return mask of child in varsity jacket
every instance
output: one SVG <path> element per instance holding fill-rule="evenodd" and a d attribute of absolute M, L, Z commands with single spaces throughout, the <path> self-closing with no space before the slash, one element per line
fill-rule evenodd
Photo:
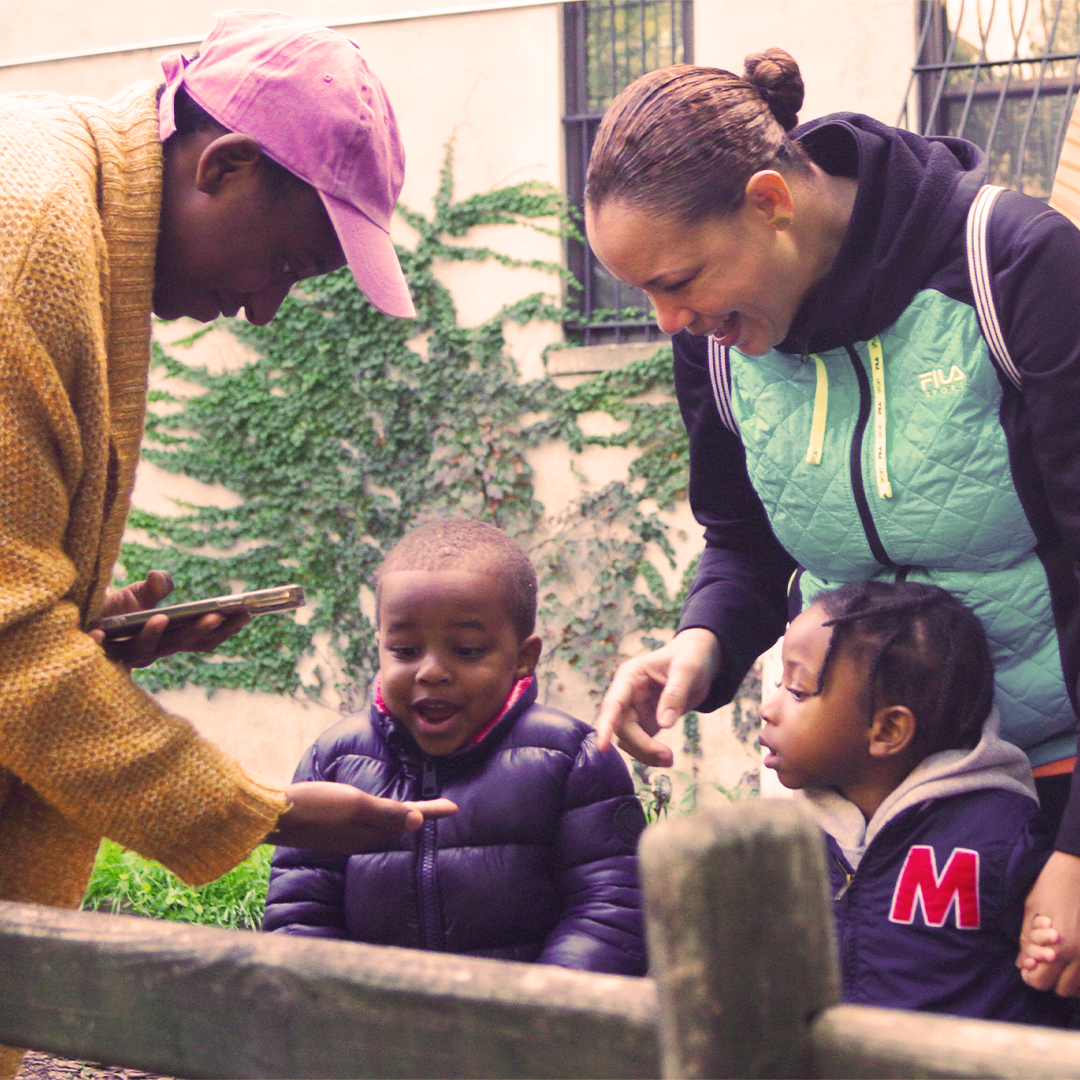
<path fill-rule="evenodd" d="M 1015 964 L 1025 897 L 1051 851 L 1051 840 L 1032 828 L 1039 807 L 1026 755 L 998 737 L 992 663 L 980 619 L 948 592 L 926 584 L 869 581 L 822 593 L 789 627 L 783 642 L 783 678 L 762 709 L 765 761 L 786 787 L 801 789 L 826 835 L 845 1002 L 1065 1027 L 1073 1014 L 1073 1002 L 1026 987 Z"/>

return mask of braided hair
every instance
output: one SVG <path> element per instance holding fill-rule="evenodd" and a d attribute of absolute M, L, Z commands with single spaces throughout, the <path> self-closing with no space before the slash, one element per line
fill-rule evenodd
<path fill-rule="evenodd" d="M 880 705 L 903 705 L 910 709 L 918 722 L 912 746 L 920 759 L 942 750 L 974 747 L 981 737 L 983 724 L 993 704 L 994 670 L 983 625 L 973 611 L 947 591 L 932 585 L 913 582 L 870 581 L 848 584 L 819 595 L 815 601 L 829 617 L 822 625 L 834 628 L 818 679 L 818 693 L 822 693 L 831 659 L 842 653 L 865 665 L 869 720 Z"/>

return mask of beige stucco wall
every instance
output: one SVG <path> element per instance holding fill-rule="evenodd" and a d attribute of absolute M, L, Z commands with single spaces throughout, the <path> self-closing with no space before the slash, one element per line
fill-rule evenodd
<path fill-rule="evenodd" d="M 896 124 L 914 61 L 916 6 L 914 0 L 700 0 L 695 6 L 695 58 L 698 63 L 717 66 L 742 73 L 744 56 L 774 45 L 789 51 L 800 65 L 806 87 L 806 99 L 800 119 L 805 121 L 833 111 L 864 112 L 888 124 Z"/>
<path fill-rule="evenodd" d="M 230 8 L 270 8 L 337 28 L 359 26 L 389 21 L 406 21 L 463 11 L 507 9 L 534 6 L 538 0 L 269 0 L 264 4 L 231 4 L 217 0 L 0 0 L 0 92 L 47 90 L 60 93 L 101 95 L 110 93 L 137 79 L 158 77 L 157 58 L 170 49 L 196 44 L 210 31 L 215 13 Z"/>
<path fill-rule="evenodd" d="M 447 142 L 454 142 L 456 191 L 460 197 L 524 180 L 541 180 L 561 187 L 560 5 L 522 0 L 266 0 L 270 7 L 337 27 L 357 41 L 372 68 L 385 84 L 399 121 L 408 161 L 402 203 L 422 212 L 429 211 Z M 0 37 L 0 93 L 41 90 L 106 97 L 134 80 L 161 78 L 159 58 L 177 47 L 190 54 L 213 25 L 213 14 L 224 6 L 220 0 L 0 0 L 4 32 Z M 558 281 L 535 271 L 458 265 L 445 270 L 466 325 L 484 321 L 502 305 L 537 289 L 558 292 Z M 489 243 L 522 258 L 560 261 L 560 242 L 530 230 L 497 228 L 470 236 L 469 242 Z M 522 341 L 527 374 L 539 374 L 539 349 L 551 339 L 550 332 L 537 343 Z M 38 63 L 17 62 L 29 58 L 79 51 L 94 55 Z M 408 243 L 410 232 L 399 219 L 394 226 L 395 239 Z M 132 45 L 151 41 L 171 43 L 130 52 Z"/>
<path fill-rule="evenodd" d="M 561 185 L 560 11 L 555 3 L 434 0 L 275 0 L 267 6 L 337 27 L 357 41 L 373 70 L 380 76 L 396 109 L 406 151 L 407 170 L 402 203 L 429 214 L 447 141 L 454 140 L 456 194 L 460 197 L 529 179 Z M 231 5 L 214 0 L 0 0 L 0 92 L 47 91 L 105 97 L 138 78 L 160 79 L 159 57 L 177 46 L 189 53 L 213 25 L 213 13 Z M 309 741 L 338 717 L 332 700 L 322 705 L 236 691 L 220 691 L 208 700 L 202 690 L 193 687 L 160 695 L 164 705 L 186 716 L 263 780 L 284 784 Z M 440 270 L 468 326 L 484 321 L 504 305 L 538 289 L 558 295 L 559 279 L 536 271 L 457 265 Z M 136 482 L 135 505 L 161 513 L 176 512 L 176 500 L 228 502 L 231 493 L 165 474 L 144 462 Z M 525 258 L 561 261 L 559 240 L 525 229 L 491 227 L 467 238 Z M 515 354 L 527 378 L 542 374 L 541 349 L 558 335 L 557 328 L 535 326 L 511 330 Z M 198 360 L 219 368 L 242 362 L 243 353 L 227 334 L 214 334 L 200 342 Z M 29 64 L 11 64 L 14 60 L 81 51 L 100 55 Z M 175 341 L 196 327 L 184 320 L 158 331 L 162 340 Z M 411 232 L 399 219 L 394 226 L 395 240 L 410 244 Z M 146 42 L 168 43 L 131 52 L 125 47 Z"/>

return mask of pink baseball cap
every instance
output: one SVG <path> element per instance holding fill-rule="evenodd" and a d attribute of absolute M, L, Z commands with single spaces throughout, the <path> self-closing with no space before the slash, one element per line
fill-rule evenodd
<path fill-rule="evenodd" d="M 268 10 L 236 9 L 217 14 L 215 26 L 193 60 L 172 52 L 161 60 L 166 80 L 159 107 L 160 136 L 163 142 L 176 130 L 173 99 L 182 84 L 192 99 L 225 128 L 255 138 L 269 157 L 316 189 L 323 201 L 356 282 L 376 309 L 393 316 L 415 318 L 415 309 L 389 233 L 390 222 L 404 178 L 404 155 L 394 114 L 382 84 L 370 70 L 354 42 L 327 27 Z"/>

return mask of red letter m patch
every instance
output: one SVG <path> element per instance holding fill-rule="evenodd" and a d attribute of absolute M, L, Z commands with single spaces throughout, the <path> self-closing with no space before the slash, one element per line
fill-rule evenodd
<path fill-rule="evenodd" d="M 937 872 L 934 850 L 931 846 L 915 845 L 910 848 L 897 882 L 889 918 L 896 923 L 911 924 L 914 920 L 916 905 L 922 906 L 923 920 L 928 926 L 942 927 L 955 900 L 955 924 L 960 929 L 978 929 L 980 925 L 979 894 L 979 854 L 975 850 L 954 848 L 939 878 Z"/>

